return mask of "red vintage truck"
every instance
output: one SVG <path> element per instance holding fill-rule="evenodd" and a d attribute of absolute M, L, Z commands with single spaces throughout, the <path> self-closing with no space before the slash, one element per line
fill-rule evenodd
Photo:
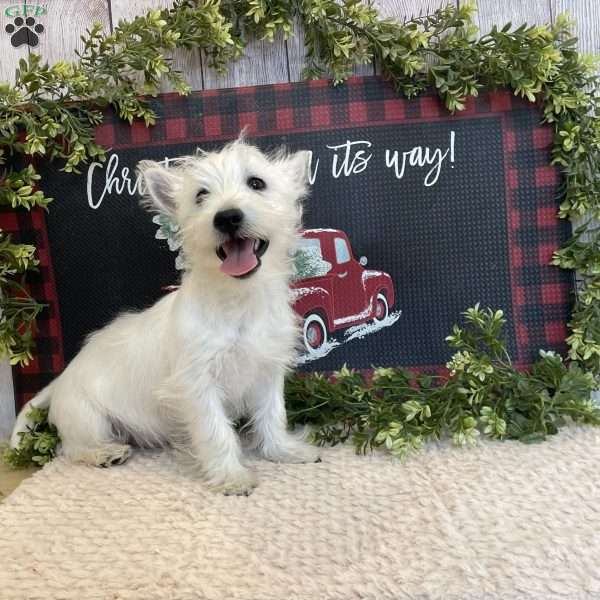
<path fill-rule="evenodd" d="M 390 275 L 381 271 L 365 269 L 367 262 L 366 258 L 355 259 L 347 236 L 343 231 L 334 229 L 310 229 L 303 232 L 295 262 L 296 277 L 292 285 L 294 297 L 294 309 L 303 319 L 304 344 L 309 353 L 317 353 L 328 340 L 331 332 L 370 322 L 379 322 L 387 318 L 394 303 L 394 288 Z"/>

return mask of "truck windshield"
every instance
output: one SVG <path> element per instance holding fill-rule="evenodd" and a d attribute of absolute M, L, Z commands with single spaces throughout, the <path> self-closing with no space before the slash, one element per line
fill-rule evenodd
<path fill-rule="evenodd" d="M 328 273 L 332 267 L 331 263 L 323 260 L 320 239 L 314 239 L 306 238 L 300 240 L 298 248 L 294 258 L 294 273 L 295 279 L 301 279 L 322 276 Z"/>

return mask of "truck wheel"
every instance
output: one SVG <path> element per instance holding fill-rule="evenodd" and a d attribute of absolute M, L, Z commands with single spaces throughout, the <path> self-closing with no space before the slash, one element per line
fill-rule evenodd
<path fill-rule="evenodd" d="M 327 340 L 327 328 L 322 318 L 317 313 L 311 313 L 305 317 L 303 331 L 304 344 L 309 353 L 313 353 L 319 350 L 324 345 Z"/>
<path fill-rule="evenodd" d="M 374 322 L 378 323 L 384 320 L 388 317 L 389 313 L 389 308 L 387 300 L 384 294 L 380 292 L 377 295 L 375 301 L 375 309 Z"/>

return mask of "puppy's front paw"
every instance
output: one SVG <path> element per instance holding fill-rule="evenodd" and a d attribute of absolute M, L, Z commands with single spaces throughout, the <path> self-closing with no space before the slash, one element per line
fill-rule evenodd
<path fill-rule="evenodd" d="M 211 481 L 209 484 L 214 491 L 221 493 L 227 496 L 237 495 L 238 496 L 249 496 L 252 492 L 254 488 L 258 485 L 258 481 L 255 475 L 248 469 L 245 469 L 223 478 L 219 481 Z"/>

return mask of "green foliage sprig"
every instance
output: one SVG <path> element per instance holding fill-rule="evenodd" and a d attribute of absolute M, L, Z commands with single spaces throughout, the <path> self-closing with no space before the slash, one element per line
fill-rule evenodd
<path fill-rule="evenodd" d="M 480 435 L 494 439 L 517 439 L 529 443 L 543 440 L 569 421 L 600 425 L 600 408 L 593 403 L 591 395 L 597 384 L 593 374 L 585 371 L 575 362 L 566 365 L 560 355 L 544 351 L 528 373 L 513 368 L 502 333 L 505 322 L 502 311 L 483 310 L 476 306 L 465 312 L 465 326 L 455 325 L 447 341 L 456 351 L 446 367 L 451 371 L 448 378 L 419 375 L 397 368 L 375 368 L 372 379 L 368 380 L 362 373 L 344 368 L 334 374 L 333 380 L 318 374 L 291 377 L 287 383 L 288 418 L 291 425 L 310 424 L 316 428 L 312 437 L 318 444 L 336 444 L 351 439 L 359 452 L 381 447 L 401 458 L 430 440 L 450 436 L 456 445 L 473 444 Z"/>
<path fill-rule="evenodd" d="M 10 235 L 0 234 L 0 287 L 3 295 L 0 305 L 0 356 L 9 356 L 11 364 L 23 363 L 27 364 L 32 357 L 33 337 L 35 319 L 41 310 L 43 306 L 30 297 L 24 285 L 24 277 L 26 272 L 35 268 L 39 261 L 34 258 L 35 247 L 27 244 L 12 244 Z"/>
<path fill-rule="evenodd" d="M 296 21 L 304 27 L 307 77 L 331 76 L 335 83 L 342 83 L 357 65 L 375 61 L 400 94 L 411 97 L 433 87 L 450 111 L 464 110 L 466 100 L 484 88 L 507 87 L 523 98 L 541 103 L 544 119 L 554 130 L 552 160 L 563 172 L 559 216 L 573 220 L 600 216 L 600 104 L 595 60 L 578 53 L 570 21 L 560 15 L 553 26 L 505 26 L 478 37 L 473 5 L 450 6 L 404 21 L 381 18 L 370 0 L 176 0 L 170 10 L 152 11 L 129 22 L 121 21 L 111 34 L 94 25 L 86 34 L 78 61 L 46 64 L 34 54 L 19 63 L 15 85 L 0 84 L 0 205 L 27 210 L 48 205 L 34 166 L 16 167 L 21 157 L 55 159 L 66 172 L 75 172 L 90 159 L 105 161 L 105 150 L 94 142 L 94 128 L 102 119 L 101 109 L 111 105 L 124 120 L 143 119 L 148 127 L 157 120 L 143 94 L 155 95 L 164 79 L 183 95 L 190 90 L 181 73 L 173 69 L 170 53 L 179 48 L 200 49 L 214 68 L 221 69 L 241 55 L 249 37 L 272 40 L 291 36 Z M 528 374 L 518 372 L 511 364 L 499 338 L 503 315 L 475 310 L 467 313 L 468 328 L 455 330 L 449 341 L 459 350 L 449 365 L 454 372 L 446 382 L 411 375 L 403 370 L 378 369 L 372 382 L 367 383 L 360 374 L 343 369 L 333 382 L 318 376 L 290 380 L 291 422 L 312 422 L 320 425 L 320 441 L 337 442 L 351 435 L 360 448 L 385 446 L 400 455 L 429 437 L 450 433 L 458 444 L 471 441 L 480 429 L 487 435 L 529 440 L 554 432 L 565 417 L 597 424 L 597 414 L 588 399 L 600 370 L 600 231 L 590 218 L 564 247 L 554 254 L 553 265 L 579 271 L 580 280 L 568 338 L 570 365 L 546 353 Z M 14 244 L 0 232 L 0 348 L 15 364 L 31 359 L 33 321 L 41 308 L 27 293 L 23 277 L 35 264 L 32 247 Z"/>
<path fill-rule="evenodd" d="M 9 448 L 5 449 L 2 456 L 5 463 L 15 469 L 33 466 L 42 466 L 54 459 L 60 440 L 56 428 L 48 422 L 48 409 L 30 408 L 27 414 L 30 424 L 25 432 L 19 434 L 21 438 L 19 447 L 15 449 Z"/>

